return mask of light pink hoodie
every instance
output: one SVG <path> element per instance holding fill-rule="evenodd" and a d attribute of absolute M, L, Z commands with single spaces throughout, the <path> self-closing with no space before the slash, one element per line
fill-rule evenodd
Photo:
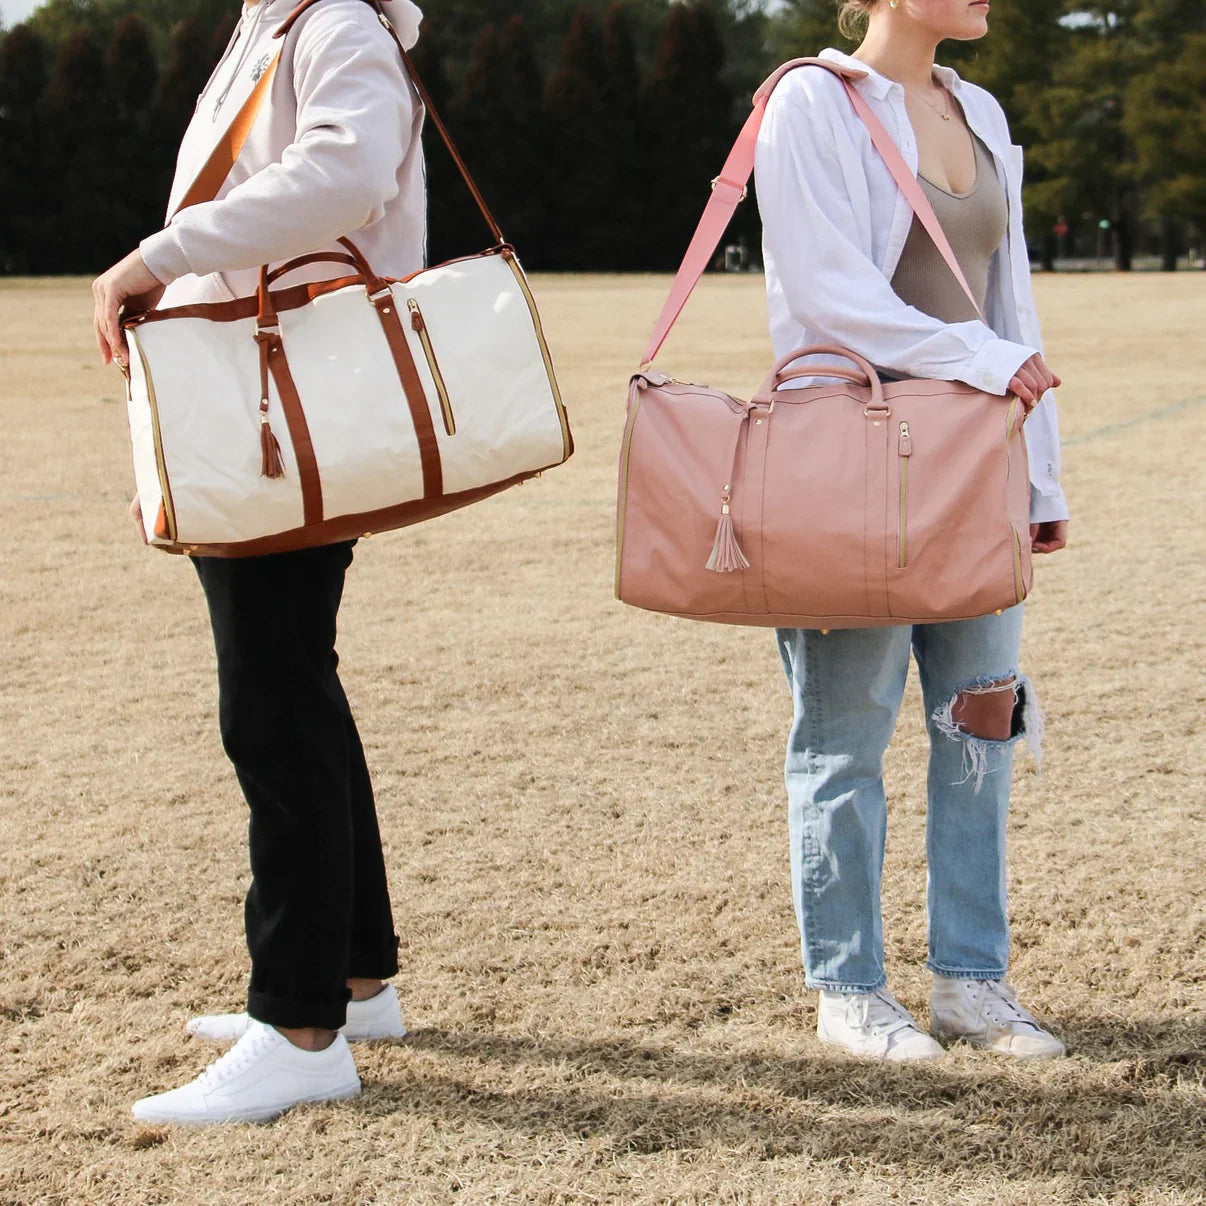
<path fill-rule="evenodd" d="M 420 133 L 424 114 L 396 47 L 365 0 L 323 0 L 306 11 L 283 40 L 272 36 L 296 5 L 296 0 L 262 0 L 244 11 L 234 38 L 206 87 L 181 144 L 168 212 L 172 213 L 278 49 L 283 53 L 270 92 L 231 173 L 214 201 L 187 208 L 140 245 L 148 269 L 168 286 L 160 307 L 244 296 L 255 292 L 259 266 L 334 247 L 339 236 L 351 236 L 377 272 L 399 278 L 423 267 L 425 248 L 425 184 Z M 408 50 L 417 41 L 421 12 L 410 0 L 388 0 L 386 12 Z M 287 277 L 285 284 L 340 275 L 347 269 L 317 264 Z"/>

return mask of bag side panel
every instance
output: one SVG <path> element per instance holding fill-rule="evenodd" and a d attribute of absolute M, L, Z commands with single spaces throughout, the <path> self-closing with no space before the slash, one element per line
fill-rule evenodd
<path fill-rule="evenodd" d="M 185 545 L 245 540 L 298 527 L 303 518 L 300 482 L 284 414 L 273 384 L 270 388 L 269 418 L 280 447 L 286 475 L 275 480 L 261 475 L 259 354 L 254 338 L 255 320 L 218 322 L 186 317 L 145 324 L 137 332 L 157 400 L 162 445 L 176 514 L 178 542 Z"/>
<path fill-rule="evenodd" d="M 155 542 L 154 523 L 164 496 L 155 442 L 155 424 L 149 392 L 149 380 L 144 368 L 142 351 L 137 332 L 129 331 L 127 337 L 130 350 L 127 411 L 131 442 L 135 485 L 139 498 L 145 539 L 150 543 Z"/>
<path fill-rule="evenodd" d="M 742 572 L 718 573 L 706 569 L 720 518 L 724 486 L 731 485 L 735 458 L 746 424 L 727 402 L 703 389 L 650 387 L 642 391 L 639 409 L 629 437 L 623 506 L 624 528 L 617 587 L 620 600 L 635 606 L 679 615 L 745 611 L 747 607 Z M 743 538 L 743 515 L 738 497 L 733 514 L 735 531 L 739 544 Z"/>
<path fill-rule="evenodd" d="M 445 490 L 454 494 L 560 463 L 566 456 L 561 414 L 525 295 L 501 254 L 462 260 L 428 270 L 392 287 L 408 340 L 432 410 L 443 463 Z M 456 435 L 447 435 L 429 361 L 410 317 L 412 300 L 422 315 L 455 418 Z"/>
<path fill-rule="evenodd" d="M 1008 493 L 1010 470 L 1005 435 L 1006 399 L 967 388 L 930 381 L 912 381 L 885 392 L 892 407 L 892 449 L 899 446 L 899 424 L 907 421 L 911 447 L 904 486 L 907 533 L 907 563 L 902 569 L 893 555 L 898 544 L 892 540 L 888 571 L 891 616 L 930 615 L 936 620 L 987 614 L 1016 604 L 1014 544 Z M 892 498 L 901 498 L 901 456 L 889 458 Z"/>

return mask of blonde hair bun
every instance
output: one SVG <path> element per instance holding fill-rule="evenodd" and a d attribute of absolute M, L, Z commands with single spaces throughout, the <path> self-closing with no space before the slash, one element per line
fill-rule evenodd
<path fill-rule="evenodd" d="M 852 40 L 860 40 L 865 33 L 870 12 L 875 8 L 878 0 L 838 0 L 838 28 L 843 35 Z"/>

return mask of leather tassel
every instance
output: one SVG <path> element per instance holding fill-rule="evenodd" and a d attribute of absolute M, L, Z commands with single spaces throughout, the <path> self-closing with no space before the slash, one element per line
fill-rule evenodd
<path fill-rule="evenodd" d="M 733 572 L 749 568 L 750 563 L 744 554 L 737 540 L 728 502 L 723 505 L 711 554 L 706 564 L 706 569 L 719 573 Z"/>
<path fill-rule="evenodd" d="M 261 415 L 261 450 L 262 454 L 261 469 L 262 476 L 270 478 L 280 478 L 284 476 L 284 467 L 279 443 L 271 430 L 266 413 Z"/>

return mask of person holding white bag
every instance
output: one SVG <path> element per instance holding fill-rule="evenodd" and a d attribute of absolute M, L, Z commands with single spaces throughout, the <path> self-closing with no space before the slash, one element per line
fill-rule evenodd
<path fill-rule="evenodd" d="M 348 1040 L 405 1036 L 395 989 L 384 983 L 398 971 L 396 937 L 369 774 L 355 723 L 337 674 L 336 620 L 353 541 L 252 558 L 193 557 L 208 603 L 217 652 L 221 736 L 250 808 L 251 885 L 244 910 L 252 966 L 246 1013 L 195 1019 L 189 1029 L 207 1038 L 237 1040 L 230 1051 L 184 1087 L 142 1099 L 132 1109 L 139 1121 L 199 1124 L 267 1120 L 298 1102 L 347 1098 L 361 1091 Z M 247 0 L 230 45 L 200 97 L 180 150 L 167 225 L 94 282 L 95 330 L 103 362 L 124 364 L 128 354 L 120 325 L 121 307 L 181 306 L 255 295 L 260 265 L 325 251 L 338 255 L 337 239 L 351 235 L 378 272 L 400 279 L 424 267 L 426 210 L 421 134 L 424 110 L 374 6 L 359 0 Z M 215 200 L 177 209 L 241 106 L 272 70 L 264 104 Z M 416 43 L 422 12 L 409 0 L 383 0 L 395 32 L 408 49 Z M 331 275 L 321 264 L 307 264 L 292 279 L 301 282 Z"/>
<path fill-rule="evenodd" d="M 943 1054 L 937 1039 L 960 1040 L 1017 1058 L 1062 1056 L 1064 1045 L 1023 1008 L 1006 982 L 1010 935 L 1006 909 L 1005 842 L 1013 748 L 1022 739 L 1038 754 L 1043 725 L 1033 686 L 1018 670 L 1022 606 L 978 618 L 941 623 L 841 629 L 780 629 L 777 642 L 796 705 L 786 761 L 793 889 L 808 985 L 820 992 L 817 1030 L 823 1041 L 859 1054 L 892 1060 L 927 1059 Z M 888 380 L 915 378 L 960 381 L 991 395 L 1015 394 L 1028 409 L 1032 552 L 1051 553 L 1066 543 L 1068 513 L 1059 482 L 1059 444 L 1052 389 L 1060 383 L 1043 358 L 1021 217 L 1021 158 L 997 101 L 933 61 L 940 41 L 981 39 L 989 28 L 987 0 L 846 0 L 838 5 L 845 23 L 862 22 L 866 36 L 852 56 L 828 49 L 819 56 L 843 72 L 888 132 L 931 204 L 975 299 L 965 292 L 879 154 L 839 80 L 827 70 L 803 69 L 788 73 L 767 104 L 756 153 L 757 191 L 763 222 L 770 323 L 776 360 L 810 344 L 837 344 L 861 354 Z M 881 765 L 900 709 L 911 650 L 920 669 L 931 746 L 927 822 L 931 1035 L 891 993 L 885 983 L 880 891 L 887 814 Z M 902 457 L 909 455 L 907 425 L 901 424 Z"/>

